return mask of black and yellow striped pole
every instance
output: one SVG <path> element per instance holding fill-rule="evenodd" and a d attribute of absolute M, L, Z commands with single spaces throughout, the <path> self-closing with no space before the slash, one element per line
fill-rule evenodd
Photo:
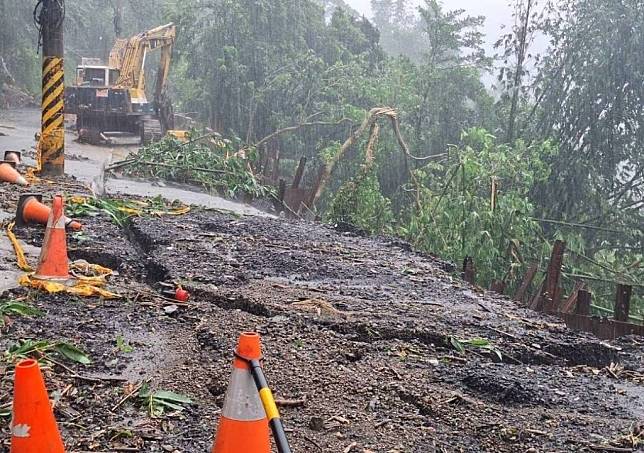
<path fill-rule="evenodd" d="M 291 451 L 275 400 L 265 377 L 259 360 L 249 360 L 236 354 L 235 355 L 248 363 L 268 420 L 279 453 L 291 453 Z"/>
<path fill-rule="evenodd" d="M 48 176 L 60 176 L 64 174 L 64 97 L 63 36 L 64 0 L 39 0 L 37 8 L 40 8 L 36 21 L 40 28 L 40 34 L 43 55 L 42 62 L 42 93 L 41 116 L 41 137 L 40 137 L 38 162 L 41 174 Z"/>

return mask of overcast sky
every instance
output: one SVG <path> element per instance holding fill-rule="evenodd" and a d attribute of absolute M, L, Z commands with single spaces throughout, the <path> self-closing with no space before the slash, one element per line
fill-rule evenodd
<path fill-rule="evenodd" d="M 443 0 L 443 6 L 446 10 L 461 9 L 465 9 L 469 15 L 482 15 L 486 17 L 485 32 L 487 36 L 487 43 L 488 53 L 490 53 L 494 42 L 496 41 L 501 33 L 501 24 L 509 25 L 512 23 L 511 10 L 507 0 Z M 350 5 L 360 12 L 370 18 L 370 0 L 344 0 Z M 420 4 L 425 3 L 421 0 L 415 0 L 415 3 Z"/>

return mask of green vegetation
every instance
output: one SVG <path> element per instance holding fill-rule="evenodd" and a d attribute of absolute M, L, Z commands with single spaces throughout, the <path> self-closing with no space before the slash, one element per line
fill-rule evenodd
<path fill-rule="evenodd" d="M 72 361 L 85 365 L 90 364 L 91 360 L 85 352 L 70 343 L 60 341 L 54 342 L 43 340 L 24 339 L 11 346 L 4 354 L 3 358 L 5 362 L 12 364 L 24 359 L 30 358 L 38 360 L 41 364 L 50 365 L 55 361 L 51 355 L 57 355 Z"/>
<path fill-rule="evenodd" d="M 356 226 L 370 233 L 380 233 L 389 232 L 393 223 L 393 215 L 390 205 L 390 201 L 381 194 L 378 180 L 373 172 L 368 173 L 346 183 L 338 190 L 330 203 L 327 220 L 331 222 L 345 222 Z"/>
<path fill-rule="evenodd" d="M 465 255 L 473 257 L 477 267 L 480 281 L 487 282 L 497 279 L 511 280 L 518 276 L 516 271 L 524 270 L 523 263 L 541 260 L 542 248 L 533 244 L 539 244 L 540 225 L 532 219 L 536 208 L 528 195 L 535 184 L 549 177 L 549 169 L 542 159 L 556 152 L 548 142 L 537 145 L 527 146 L 520 140 L 512 146 L 498 144 L 495 137 L 481 129 L 470 129 L 463 134 L 460 147 L 450 147 L 447 157 L 439 163 L 430 164 L 417 171 L 422 183 L 419 209 L 413 209 L 407 222 L 401 226 L 401 234 L 421 249 L 430 251 L 459 263 Z"/>
<path fill-rule="evenodd" d="M 273 194 L 274 190 L 262 184 L 253 173 L 251 165 L 256 161 L 257 154 L 253 148 L 240 150 L 239 140 L 233 141 L 223 138 L 218 134 L 210 134 L 206 137 L 190 139 L 186 142 L 181 142 L 172 137 L 167 137 L 160 141 L 144 147 L 123 162 L 126 174 L 195 184 L 219 191 L 223 195 L 233 198 L 243 195 L 253 198 L 262 198 Z"/>
<path fill-rule="evenodd" d="M 44 312 L 30 305 L 14 301 L 0 302 L 0 328 L 5 326 L 7 322 L 12 316 L 35 317 L 42 316 Z"/>
<path fill-rule="evenodd" d="M 457 339 L 456 337 L 449 337 L 450 344 L 454 347 L 454 349 L 463 354 L 468 348 L 471 349 L 490 352 L 494 354 L 498 361 L 504 360 L 502 354 L 489 340 L 481 338 L 475 338 L 464 340 Z"/>
<path fill-rule="evenodd" d="M 116 347 L 120 352 L 125 353 L 130 353 L 134 351 L 134 347 L 126 340 L 124 338 L 121 334 L 116 337 Z"/>
<path fill-rule="evenodd" d="M 171 410 L 175 412 L 180 412 L 185 409 L 184 405 L 192 404 L 192 400 L 186 396 L 169 391 L 161 390 L 152 391 L 147 383 L 144 383 L 139 390 L 138 397 L 141 405 L 148 413 L 151 418 L 158 418 L 163 416 L 166 410 Z"/>
<path fill-rule="evenodd" d="M 66 213 L 71 217 L 77 218 L 98 216 L 102 213 L 110 217 L 113 223 L 121 227 L 125 226 L 129 221 L 131 217 L 173 215 L 177 215 L 188 211 L 190 209 L 177 200 L 169 203 L 160 196 L 157 197 L 140 200 L 134 200 L 111 198 L 93 198 L 75 197 L 71 198 L 66 208 Z"/>

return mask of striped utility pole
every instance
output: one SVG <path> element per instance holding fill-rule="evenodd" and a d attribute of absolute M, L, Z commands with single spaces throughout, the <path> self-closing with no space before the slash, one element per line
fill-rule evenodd
<path fill-rule="evenodd" d="M 42 78 L 41 131 L 39 160 L 40 174 L 50 176 L 60 176 L 64 174 L 64 71 L 63 58 L 64 54 L 63 41 L 64 0 L 39 0 L 40 11 L 37 17 L 37 23 L 40 28 L 40 37 L 42 44 Z"/>

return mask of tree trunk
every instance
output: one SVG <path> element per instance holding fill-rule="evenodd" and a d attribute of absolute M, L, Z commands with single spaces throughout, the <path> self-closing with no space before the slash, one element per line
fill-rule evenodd
<path fill-rule="evenodd" d="M 525 13 L 521 27 L 519 39 L 519 47 L 517 57 L 517 64 L 515 69 L 511 107 L 508 122 L 508 128 L 505 142 L 510 143 L 514 140 L 515 134 L 515 127 L 518 105 L 520 91 L 524 65 L 527 48 L 528 33 L 528 29 L 530 17 L 530 13 L 533 5 L 533 0 L 527 0 L 527 3 Z"/>

